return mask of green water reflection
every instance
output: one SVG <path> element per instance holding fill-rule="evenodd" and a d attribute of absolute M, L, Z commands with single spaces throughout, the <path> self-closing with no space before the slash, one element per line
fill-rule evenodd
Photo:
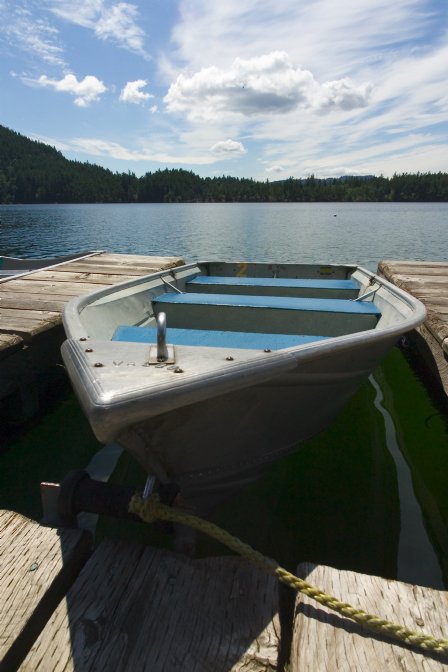
<path fill-rule="evenodd" d="M 381 387 L 383 403 L 393 422 L 396 441 L 410 471 L 411 495 L 417 501 L 414 509 L 400 502 L 399 471 L 387 441 L 384 417 L 375 404 L 376 392 L 373 383 L 366 381 L 329 430 L 273 466 L 266 477 L 214 513 L 213 520 L 258 549 L 292 569 L 303 560 L 394 578 L 408 571 L 399 565 L 408 562 L 413 582 L 440 587 L 441 566 L 446 585 L 448 573 L 448 431 L 446 414 L 434 404 L 400 351 L 396 349 L 389 354 L 374 376 Z M 12 509 L 38 520 L 41 514 L 38 485 L 41 480 L 59 481 L 71 468 L 85 467 L 99 448 L 74 398 L 69 397 L 58 404 L 32 429 L 12 443 L 0 457 L 0 507 Z M 122 537 L 170 547 L 170 537 L 162 531 L 141 525 L 101 519 L 97 528 L 97 540 L 107 536 Z M 145 476 L 128 455 L 122 454 L 111 480 L 142 486 Z M 415 531 L 414 548 L 422 547 L 422 560 L 415 561 L 400 551 L 401 528 Z M 217 543 L 198 537 L 198 555 L 223 554 L 227 551 Z M 426 564 L 425 554 L 432 553 L 436 572 L 419 571 L 419 562 Z M 423 522 L 422 527 L 414 524 L 415 508 Z"/>

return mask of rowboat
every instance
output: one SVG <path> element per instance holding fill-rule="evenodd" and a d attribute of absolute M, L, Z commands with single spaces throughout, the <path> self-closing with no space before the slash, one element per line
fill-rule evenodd
<path fill-rule="evenodd" d="M 99 441 L 117 443 L 132 454 L 144 469 L 162 482 L 176 482 L 187 505 L 204 515 L 215 505 L 261 476 L 274 461 L 289 453 L 329 426 L 351 395 L 404 333 L 418 326 L 425 319 L 425 309 L 419 301 L 372 272 L 355 265 L 309 265 L 211 261 L 193 263 L 104 288 L 69 302 L 63 316 L 67 339 L 61 348 L 65 365 L 83 409 Z"/>

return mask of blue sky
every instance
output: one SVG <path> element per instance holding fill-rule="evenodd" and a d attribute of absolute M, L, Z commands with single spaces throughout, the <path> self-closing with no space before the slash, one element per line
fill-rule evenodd
<path fill-rule="evenodd" d="M 185 168 L 203 176 L 226 175 L 274 180 L 287 177 L 326 176 L 448 171 L 448 0 L 279 0 L 145 0 L 130 2 L 103 0 L 0 0 L 0 123 L 27 136 L 46 142 L 61 150 L 67 158 L 96 163 L 120 172 L 129 170 L 139 175 L 162 168 Z"/>

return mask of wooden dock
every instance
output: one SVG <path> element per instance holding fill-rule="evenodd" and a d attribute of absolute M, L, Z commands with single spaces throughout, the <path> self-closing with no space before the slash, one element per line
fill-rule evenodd
<path fill-rule="evenodd" d="M 45 528 L 15 513 L 0 510 L 0 666 L 0 671 L 49 672 L 125 671 L 134 672 L 282 672 L 277 660 L 283 634 L 279 625 L 277 580 L 245 560 L 229 556 L 195 560 L 163 550 L 117 541 L 103 541 L 92 553 L 88 534 L 79 530 Z M 349 620 L 299 595 L 295 605 L 289 668 L 290 672 L 354 672 L 413 671 L 440 672 L 447 669 L 448 657 L 419 651 L 368 632 Z M 448 593 L 305 563 L 298 566 L 299 575 L 342 600 L 418 631 L 424 631 L 440 638 L 446 635 L 448 602 Z"/>
<path fill-rule="evenodd" d="M 51 382 L 51 373 L 60 361 L 60 346 L 64 338 L 61 315 L 65 305 L 70 299 L 103 287 L 185 263 L 180 257 L 145 256 L 121 254 L 98 253 L 82 259 L 64 263 L 45 270 L 38 270 L 0 282 L 0 401 L 8 416 L 20 418 L 30 417 L 38 410 L 40 395 Z"/>
<path fill-rule="evenodd" d="M 378 270 L 384 277 L 399 287 L 407 291 L 424 303 L 427 310 L 427 320 L 411 336 L 428 368 L 448 396 L 448 262 L 412 261 L 385 260 L 379 263 Z"/>

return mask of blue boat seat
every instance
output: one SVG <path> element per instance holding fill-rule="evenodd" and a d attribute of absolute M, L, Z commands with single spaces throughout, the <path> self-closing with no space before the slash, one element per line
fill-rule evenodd
<path fill-rule="evenodd" d="M 174 345 L 233 348 L 265 350 L 263 349 L 278 350 L 293 347 L 320 340 L 326 337 L 318 336 L 275 334 L 189 329 L 168 328 L 166 336 L 167 343 Z M 140 327 L 123 325 L 117 328 L 112 338 L 113 341 L 155 344 L 157 339 L 157 331 L 155 327 Z"/>
<path fill-rule="evenodd" d="M 207 294 L 195 293 L 175 293 L 167 292 L 156 297 L 154 304 L 187 305 L 205 305 L 262 308 L 302 311 L 325 312 L 380 316 L 380 311 L 376 305 L 368 301 L 353 301 L 341 299 L 317 299 L 294 297 L 283 297 L 240 295 Z"/>
<path fill-rule="evenodd" d="M 241 294 L 183 293 L 167 292 L 156 297 L 153 302 L 155 312 L 165 312 L 167 317 L 167 325 L 173 328 L 186 328 L 193 327 L 194 329 L 295 335 L 300 334 L 326 336 L 337 336 L 375 328 L 381 313 L 372 302 L 341 299 L 304 298 L 283 296 L 265 296 Z"/>
<path fill-rule="evenodd" d="M 359 293 L 359 286 L 353 280 L 347 279 L 343 280 L 331 279 L 309 279 L 261 277 L 207 276 L 199 275 L 186 282 L 186 288 L 188 292 L 200 292 L 240 294 L 256 294 L 280 296 L 291 296 L 317 298 L 343 298 L 352 299 L 357 297 Z"/>

